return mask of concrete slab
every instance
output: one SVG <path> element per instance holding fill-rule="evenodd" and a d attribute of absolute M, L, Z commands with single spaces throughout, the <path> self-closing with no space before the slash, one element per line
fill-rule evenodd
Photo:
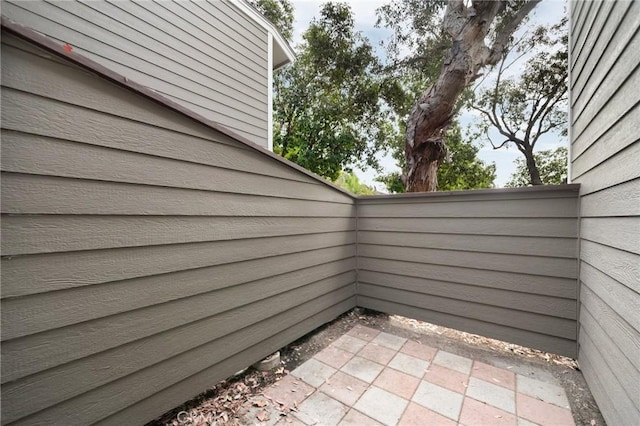
<path fill-rule="evenodd" d="M 501 409 L 510 413 L 516 413 L 515 392 L 506 388 L 482 380 L 471 376 L 467 390 L 466 395 L 477 400 Z"/>
<path fill-rule="evenodd" d="M 367 343 L 367 341 L 345 334 L 335 341 L 331 346 L 333 346 L 355 354 L 361 350 Z"/>
<path fill-rule="evenodd" d="M 409 402 L 408 401 L 382 389 L 372 386 L 367 390 L 354 406 L 357 410 L 374 419 L 388 426 L 395 426 L 400 419 L 405 409 Z"/>
<path fill-rule="evenodd" d="M 312 386 L 316 388 L 320 387 L 323 383 L 337 371 L 336 369 L 314 359 L 311 359 L 306 362 L 291 372 L 291 375 L 300 379 Z"/>
<path fill-rule="evenodd" d="M 423 380 L 420 384 L 413 397 L 412 401 L 417 403 L 431 410 L 456 421 L 458 420 L 463 401 L 463 395 L 434 384 Z"/>
<path fill-rule="evenodd" d="M 380 345 L 397 351 L 407 342 L 407 339 L 384 332 L 379 333 L 372 341 L 373 342 Z"/>
<path fill-rule="evenodd" d="M 403 353 L 399 353 L 389 362 L 388 366 L 395 369 L 411 375 L 419 379 L 423 377 L 427 368 L 429 367 L 429 362 L 421 359 L 419 359 Z"/>
<path fill-rule="evenodd" d="M 564 390 L 562 387 L 521 375 L 517 375 L 517 386 L 518 392 L 558 406 L 562 408 L 569 408 L 569 403 Z"/>
<path fill-rule="evenodd" d="M 437 352 L 434 358 L 433 363 L 458 371 L 464 374 L 469 374 L 471 370 L 472 364 L 472 360 L 446 351 L 441 350 Z"/>
<path fill-rule="evenodd" d="M 358 356 L 355 356 L 340 369 L 344 372 L 351 375 L 365 382 L 372 383 L 385 366 L 383 366 L 374 362 Z"/>
<path fill-rule="evenodd" d="M 308 425 L 319 425 L 334 426 L 338 424 L 348 411 L 348 407 L 334 399 L 321 392 L 316 392 L 308 398 L 298 407 L 298 411 L 293 415 Z"/>

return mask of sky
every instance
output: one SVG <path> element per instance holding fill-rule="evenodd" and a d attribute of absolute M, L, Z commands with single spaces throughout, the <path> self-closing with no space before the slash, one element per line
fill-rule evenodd
<path fill-rule="evenodd" d="M 375 28 L 376 16 L 376 9 L 391 0 L 348 0 L 354 15 L 356 29 L 362 32 L 364 36 L 368 38 L 372 45 L 377 46 L 379 41 L 387 38 L 390 34 L 390 30 Z M 478 157 L 487 163 L 496 163 L 497 178 L 494 182 L 497 187 L 503 187 L 515 170 L 514 160 L 523 156 L 514 148 L 495 150 L 488 143 L 479 150 Z M 294 33 L 292 46 L 296 46 L 301 40 L 301 36 L 313 18 L 319 15 L 320 6 L 327 0 L 292 0 L 295 10 Z M 537 25 L 557 22 L 562 15 L 566 2 L 562 0 L 543 0 L 534 10 L 531 23 Z M 567 140 L 555 135 L 543 135 L 536 146 L 536 150 L 552 149 L 567 144 Z M 361 181 L 381 191 L 385 190 L 384 185 L 373 180 L 378 173 L 372 169 L 364 170 L 354 169 Z M 386 172 L 400 171 L 391 155 L 380 154 L 381 164 Z M 470 112 L 464 112 L 458 117 L 463 129 L 474 122 L 474 115 Z"/>

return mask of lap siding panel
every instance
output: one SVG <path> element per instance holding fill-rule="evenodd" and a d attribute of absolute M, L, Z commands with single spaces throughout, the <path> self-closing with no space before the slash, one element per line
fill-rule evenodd
<path fill-rule="evenodd" d="M 2 424 L 136 424 L 148 421 L 341 314 L 355 307 L 356 247 L 354 198 L 234 138 L 104 79 L 4 31 L 2 35 L 2 279 Z M 89 3 L 79 5 L 78 13 L 92 14 Z M 69 13 L 67 5 L 58 5 L 57 13 Z M 119 7 L 103 2 L 95 7 Z M 124 7 L 140 7 L 128 2 Z"/>

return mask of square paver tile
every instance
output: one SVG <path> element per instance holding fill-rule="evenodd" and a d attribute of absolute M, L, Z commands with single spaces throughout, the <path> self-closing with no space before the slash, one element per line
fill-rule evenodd
<path fill-rule="evenodd" d="M 287 375 L 277 382 L 273 384 L 264 390 L 263 395 L 267 398 L 277 403 L 281 403 L 289 407 L 293 407 L 300 404 L 307 396 L 314 392 L 314 388 L 291 375 Z"/>
<path fill-rule="evenodd" d="M 298 407 L 298 411 L 293 415 L 306 424 L 320 424 L 328 426 L 337 425 L 347 412 L 348 408 L 336 400 L 331 398 L 322 392 L 316 392 L 308 398 Z"/>
<path fill-rule="evenodd" d="M 354 354 L 334 346 L 329 346 L 314 356 L 315 359 L 320 361 L 334 368 L 339 369 L 354 356 Z"/>
<path fill-rule="evenodd" d="M 354 406 L 357 410 L 374 419 L 386 425 L 396 425 L 403 413 L 408 403 L 408 401 L 398 396 L 373 386 L 367 390 Z"/>
<path fill-rule="evenodd" d="M 466 395 L 477 400 L 501 409 L 510 413 L 516 413 L 515 391 L 482 380 L 475 377 L 470 377 Z"/>
<path fill-rule="evenodd" d="M 534 423 L 520 417 L 518 417 L 517 420 L 517 426 L 538 426 L 538 425 Z"/>
<path fill-rule="evenodd" d="M 359 339 L 349 335 L 345 334 L 330 345 L 341 349 L 355 354 L 361 350 L 367 343 L 366 341 Z"/>
<path fill-rule="evenodd" d="M 338 370 L 312 358 L 304 363 L 290 373 L 294 376 L 317 388 L 321 386 L 325 381 Z"/>
<path fill-rule="evenodd" d="M 403 346 L 407 339 L 387 333 L 382 332 L 371 341 L 375 343 L 397 351 Z"/>
<path fill-rule="evenodd" d="M 365 341 L 370 341 L 374 339 L 380 332 L 380 331 L 361 325 L 357 325 L 347 332 L 348 335 L 358 338 Z"/>
<path fill-rule="evenodd" d="M 457 421 L 461 410 L 463 399 L 463 395 L 434 384 L 422 380 L 412 399 L 415 402 L 427 408 L 451 419 Z"/>
<path fill-rule="evenodd" d="M 433 383 L 453 391 L 464 394 L 468 384 L 469 376 L 454 370 L 435 364 L 431 364 L 425 373 L 423 380 Z"/>
<path fill-rule="evenodd" d="M 338 425 L 341 426 L 377 426 L 382 424 L 365 415 L 354 409 L 351 409 Z"/>
<path fill-rule="evenodd" d="M 458 371 L 464 374 L 469 374 L 471 370 L 472 364 L 472 360 L 468 358 L 464 357 L 448 352 L 440 350 L 434 358 L 433 363 L 446 367 L 450 369 Z"/>
<path fill-rule="evenodd" d="M 408 340 L 403 346 L 400 350 L 400 352 L 410 355 L 414 357 L 428 361 L 432 361 L 433 358 L 437 352 L 437 349 L 432 347 Z"/>
<path fill-rule="evenodd" d="M 403 353 L 397 353 L 395 357 L 389 362 L 388 366 L 411 375 L 418 378 L 422 378 L 425 373 L 425 370 L 429 367 L 429 362 Z"/>
<path fill-rule="evenodd" d="M 557 406 L 517 392 L 516 398 L 518 413 L 518 417 L 521 417 L 531 422 L 544 426 L 574 426 L 575 424 L 571 411 Z"/>
<path fill-rule="evenodd" d="M 350 375 L 338 371 L 332 376 L 320 387 L 320 391 L 324 392 L 329 396 L 349 406 L 352 406 L 368 387 L 368 384 Z"/>
<path fill-rule="evenodd" d="M 471 375 L 487 382 L 502 386 L 515 391 L 515 374 L 509 370 L 492 366 L 478 361 L 474 361 L 471 373 Z"/>
<path fill-rule="evenodd" d="M 381 364 L 385 365 L 393 358 L 396 353 L 396 351 L 383 346 L 379 345 L 375 343 L 368 343 L 359 353 L 358 351 L 358 356 L 360 356 Z"/>
<path fill-rule="evenodd" d="M 412 397 L 416 389 L 420 382 L 420 379 L 405 373 L 389 368 L 385 368 L 372 384 L 408 400 Z"/>
<path fill-rule="evenodd" d="M 372 383 L 385 366 L 383 366 L 374 362 L 358 356 L 355 356 L 340 369 L 342 371 L 355 377 L 367 383 Z"/>
<path fill-rule="evenodd" d="M 490 405 L 485 404 L 474 399 L 468 397 L 465 398 L 460 416 L 460 423 L 466 426 L 500 426 L 504 425 L 513 426 L 517 425 L 515 415 L 504 411 Z"/>
<path fill-rule="evenodd" d="M 517 390 L 518 392 L 556 405 L 563 408 L 569 408 L 569 403 L 564 390 L 562 387 L 521 375 L 517 375 Z"/>
<path fill-rule="evenodd" d="M 456 426 L 457 423 L 437 413 L 419 405 L 413 402 L 410 402 L 398 424 L 400 426 L 423 426 L 427 425 L 442 426 Z"/>

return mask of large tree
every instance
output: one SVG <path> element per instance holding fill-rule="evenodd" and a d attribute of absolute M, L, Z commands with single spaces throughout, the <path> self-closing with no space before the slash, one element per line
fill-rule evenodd
<path fill-rule="evenodd" d="M 427 64 L 440 61 L 441 65 L 437 79 L 417 100 L 411 109 L 407 122 L 405 141 L 405 159 L 407 167 L 405 176 L 406 190 L 410 192 L 433 191 L 437 190 L 437 168 L 447 157 L 445 134 L 450 127 L 464 90 L 481 75 L 483 69 L 497 64 L 506 55 L 511 37 L 539 0 L 524 1 L 520 0 L 497 1 L 485 0 L 449 0 L 446 4 L 442 1 L 426 2 L 415 0 L 396 0 L 394 5 L 382 10 L 382 22 L 398 22 L 412 15 L 405 25 L 397 25 L 395 40 L 399 46 L 396 50 L 400 53 L 402 45 L 411 47 L 411 43 L 423 49 L 404 59 L 405 64 Z M 434 23 L 442 16 L 442 30 L 438 30 Z M 432 41 L 423 44 L 417 39 L 421 37 Z M 435 55 L 444 52 L 443 60 Z"/>
<path fill-rule="evenodd" d="M 291 43 L 293 33 L 294 9 L 292 4 L 289 0 L 249 0 L 249 3 L 254 7 L 276 27 L 284 38 Z"/>
<path fill-rule="evenodd" d="M 558 185 L 567 183 L 567 162 L 568 152 L 566 147 L 559 147 L 554 150 L 545 150 L 534 153 L 535 160 L 541 181 L 545 185 Z M 520 187 L 532 185 L 531 175 L 528 169 L 527 163 L 524 159 L 520 158 L 515 160 L 516 169 L 505 186 L 508 187 Z"/>
<path fill-rule="evenodd" d="M 280 71 L 275 77 L 274 108 L 274 152 L 320 175 L 335 180 L 342 169 L 348 171 L 352 165 L 377 166 L 376 153 L 388 146 L 390 133 L 394 131 L 388 119 L 389 109 L 384 101 L 393 103 L 399 92 L 393 79 L 384 79 L 379 73 L 380 65 L 369 41 L 354 29 L 354 20 L 351 10 L 347 4 L 329 2 L 322 6 L 319 18 L 314 19 L 305 33 L 294 64 Z"/>
<path fill-rule="evenodd" d="M 437 171 L 438 190 L 444 191 L 489 188 L 493 188 L 496 175 L 495 164 L 486 164 L 481 160 L 477 158 L 479 148 L 472 143 L 463 139 L 460 125 L 454 122 L 445 135 L 445 141 L 448 151 L 448 157 L 441 164 Z M 400 173 L 393 173 L 388 175 L 379 177 L 378 181 L 384 183 L 389 192 L 406 192 Z M 395 153 L 396 158 L 401 164 L 404 159 L 400 148 Z"/>
<path fill-rule="evenodd" d="M 532 34 L 514 43 L 512 51 L 515 56 L 530 55 L 521 74 L 515 77 L 507 77 L 511 60 L 506 57 L 501 60 L 497 69 L 497 76 L 490 87 L 482 91 L 472 102 L 472 107 L 480 113 L 479 129 L 478 136 L 489 140 L 494 149 L 513 146 L 524 155 L 529 184 L 540 185 L 544 184 L 534 150 L 541 137 L 548 133 L 555 133 L 560 136 L 566 136 L 567 128 L 568 52 L 568 38 L 567 21 L 566 16 L 556 25 L 538 27 Z M 498 142 L 493 142 L 492 133 L 500 138 Z"/>

